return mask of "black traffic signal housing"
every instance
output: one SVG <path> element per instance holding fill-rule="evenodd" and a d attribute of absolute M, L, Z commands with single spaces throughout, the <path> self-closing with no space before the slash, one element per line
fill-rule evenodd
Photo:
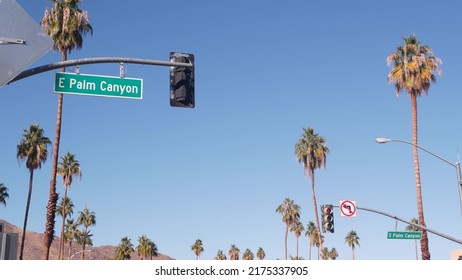
<path fill-rule="evenodd" d="M 322 231 L 323 233 L 328 232 L 334 233 L 334 220 L 333 209 L 333 205 L 323 205 L 321 206 L 322 226 Z"/>
<path fill-rule="evenodd" d="M 189 67 L 177 66 L 170 66 L 170 105 L 173 107 L 195 108 L 194 78 L 194 55 L 190 54 L 181 53 L 175 52 L 170 52 L 170 62 L 188 63 L 193 65 Z"/>

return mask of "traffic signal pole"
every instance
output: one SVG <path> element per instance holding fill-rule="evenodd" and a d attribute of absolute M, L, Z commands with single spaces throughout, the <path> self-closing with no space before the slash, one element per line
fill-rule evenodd
<path fill-rule="evenodd" d="M 38 74 L 60 68 L 71 66 L 76 66 L 89 64 L 108 63 L 127 63 L 149 65 L 166 66 L 183 67 L 191 68 L 195 66 L 191 63 L 187 63 L 168 61 L 152 60 L 135 58 L 111 57 L 99 57 L 95 58 L 87 58 L 74 60 L 70 60 L 44 65 L 23 71 L 10 81 L 7 83 L 9 84 L 22 79 Z"/>
<path fill-rule="evenodd" d="M 416 227 L 423 230 L 427 231 L 444 238 L 462 245 L 462 240 L 455 238 L 443 233 L 437 231 L 427 227 L 422 226 L 418 224 L 415 224 L 400 218 L 394 215 L 381 211 L 364 207 L 360 207 L 356 206 L 357 209 L 375 213 L 386 216 L 391 218 L 402 222 Z M 340 206 L 332 206 L 337 208 Z"/>

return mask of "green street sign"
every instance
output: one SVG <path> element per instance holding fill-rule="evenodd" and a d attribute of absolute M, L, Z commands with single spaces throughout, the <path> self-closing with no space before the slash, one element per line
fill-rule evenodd
<path fill-rule="evenodd" d="M 55 75 L 54 92 L 59 93 L 84 95 L 110 97 L 138 99 L 142 99 L 143 79 L 124 78 L 107 76 L 90 75 L 60 72 Z"/>
<path fill-rule="evenodd" d="M 387 237 L 387 239 L 408 239 L 419 240 L 422 238 L 422 234 L 421 232 L 417 232 L 408 231 L 404 232 L 388 232 Z"/>

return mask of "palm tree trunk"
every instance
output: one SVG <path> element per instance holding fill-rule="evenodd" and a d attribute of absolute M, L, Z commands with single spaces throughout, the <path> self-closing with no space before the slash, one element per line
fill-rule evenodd
<path fill-rule="evenodd" d="M 318 240 L 319 244 L 318 253 L 318 258 L 319 260 L 320 252 L 323 250 L 322 243 L 321 229 L 320 225 L 318 211 L 317 202 L 315 192 L 315 186 L 314 188 L 315 183 L 314 174 L 314 170 L 310 170 L 312 171 L 311 181 L 312 199 L 313 199 L 314 211 L 316 219 L 318 234 Z"/>
<path fill-rule="evenodd" d="M 64 230 L 66 214 L 66 203 L 68 187 L 65 186 L 65 192 L 63 198 L 62 217 L 62 223 L 60 236 L 59 255 L 59 260 L 65 259 L 64 258 Z"/>
<path fill-rule="evenodd" d="M 412 115 L 413 153 L 414 164 L 414 168 L 416 183 L 416 187 L 417 203 L 419 223 L 421 226 L 426 227 L 424 219 L 423 205 L 421 185 L 420 174 L 419 160 L 418 153 L 418 139 L 417 102 L 417 96 L 415 93 L 410 95 L 411 99 Z M 430 260 L 430 255 L 429 248 L 427 231 L 422 230 L 422 238 L 420 242 L 421 243 L 422 259 L 425 260 Z"/>
<path fill-rule="evenodd" d="M 45 260 L 49 260 L 49 252 L 54 235 L 55 214 L 57 201 L 58 201 L 58 195 L 56 192 L 56 180 L 58 159 L 60 140 L 62 117 L 63 94 L 59 93 L 58 96 L 58 101 L 57 114 L 55 134 L 55 139 L 53 153 L 52 172 L 50 184 L 49 200 L 48 200 L 46 216 L 46 226 L 44 238 L 45 256 L 44 255 Z M 67 53 L 63 51 L 62 56 L 62 61 L 67 61 Z M 66 71 L 65 67 L 63 67 L 62 72 Z"/>
<path fill-rule="evenodd" d="M 69 244 L 68 259 L 70 259 L 72 250 L 72 239 L 71 241 L 70 239 Z"/>
<path fill-rule="evenodd" d="M 352 259 L 355 260 L 355 249 L 353 244 L 352 251 Z"/>
<path fill-rule="evenodd" d="M 288 258 L 288 232 L 289 226 L 287 221 L 286 223 L 285 239 L 285 260 L 289 259 Z"/>
<path fill-rule="evenodd" d="M 312 253 L 311 255 L 312 249 L 312 243 L 310 239 L 309 250 L 309 260 L 311 260 L 311 257 Z"/>
<path fill-rule="evenodd" d="M 34 173 L 33 169 L 30 170 L 29 188 L 26 206 L 26 209 L 24 221 L 22 236 L 19 259 L 22 260 L 23 260 L 23 254 L 25 241 L 27 224 L 31 198 L 32 192 L 33 173 Z"/>
<path fill-rule="evenodd" d="M 297 235 L 296 240 L 296 255 L 298 261 L 299 253 L 299 238 Z"/>

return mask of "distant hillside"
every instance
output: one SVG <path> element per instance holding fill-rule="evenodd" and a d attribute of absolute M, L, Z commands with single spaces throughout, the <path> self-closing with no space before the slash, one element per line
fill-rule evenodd
<path fill-rule="evenodd" d="M 43 246 L 44 238 L 44 234 L 31 231 L 27 231 L 26 236 L 25 246 L 23 260 L 43 260 L 44 251 Z M 115 257 L 116 246 L 108 245 L 95 247 L 91 246 L 85 248 L 92 251 L 90 252 L 85 252 L 85 260 L 113 260 Z M 19 257 L 19 252 L 21 239 L 22 229 L 19 228 L 1 219 L 0 222 L 4 224 L 4 232 L 9 233 L 19 233 L 18 252 L 17 256 Z M 60 238 L 56 237 L 55 238 L 50 249 L 50 260 L 57 260 L 58 258 L 59 242 Z M 154 260 L 173 260 L 173 258 L 159 253 L 160 254 L 152 259 Z M 72 248 L 73 253 L 78 252 L 81 247 L 73 243 Z M 68 243 L 65 246 L 65 260 L 69 257 Z M 132 260 L 138 260 L 139 258 L 137 254 L 133 252 L 132 256 Z M 76 255 L 71 259 L 80 259 L 80 255 Z"/>

